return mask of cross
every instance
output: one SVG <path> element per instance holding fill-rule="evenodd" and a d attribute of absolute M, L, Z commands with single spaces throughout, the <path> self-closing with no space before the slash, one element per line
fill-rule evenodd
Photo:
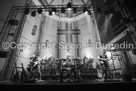
<path fill-rule="evenodd" d="M 58 34 L 62 34 L 66 35 L 66 41 L 67 43 L 71 43 L 72 41 L 72 35 L 75 34 L 76 35 L 81 34 L 80 30 L 76 28 L 72 30 L 72 24 L 73 23 L 69 22 L 67 23 L 66 24 L 66 30 L 59 29 L 58 32 Z M 69 53 L 69 47 L 68 45 L 68 50 L 67 50 Z"/>

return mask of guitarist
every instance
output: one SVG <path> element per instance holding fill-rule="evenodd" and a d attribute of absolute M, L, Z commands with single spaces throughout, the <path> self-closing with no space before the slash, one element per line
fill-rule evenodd
<path fill-rule="evenodd" d="M 39 80 L 41 80 L 41 69 L 40 71 L 41 67 L 40 69 L 40 62 L 39 64 L 40 59 L 40 55 L 37 55 L 37 56 L 33 58 L 32 63 L 32 74 L 33 74 L 31 79 L 33 79 L 36 72 L 39 74 Z"/>
<path fill-rule="evenodd" d="M 108 70 L 110 74 L 109 64 L 108 63 L 108 59 L 106 53 L 107 52 L 103 52 L 103 55 L 100 55 L 99 60 L 100 63 L 103 69 L 103 71 L 102 78 L 103 76 L 105 80 L 106 79 L 108 78 L 108 72 L 107 74 Z M 105 75 L 105 76 L 104 77 L 104 75 Z"/>

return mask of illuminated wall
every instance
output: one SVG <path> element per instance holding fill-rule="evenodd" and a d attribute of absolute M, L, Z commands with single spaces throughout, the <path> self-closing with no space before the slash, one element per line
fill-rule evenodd
<path fill-rule="evenodd" d="M 41 57 L 46 56 L 44 57 L 48 57 L 47 58 L 51 56 L 56 57 L 56 50 L 55 46 L 57 38 L 57 20 L 53 19 L 52 16 L 44 16 L 45 18 L 44 19 L 44 23 L 42 28 L 43 32 L 41 36 L 42 36 L 41 40 L 43 45 L 44 46 L 40 48 L 42 48 L 40 52 L 41 52 Z M 47 48 L 46 46 L 47 43 Z"/>
<path fill-rule="evenodd" d="M 80 30 L 81 28 L 81 38 L 80 36 L 81 40 L 81 43 L 83 47 L 81 51 L 81 58 L 84 58 L 82 57 L 87 56 L 89 58 L 93 58 L 94 60 L 94 64 L 93 62 L 94 69 L 96 65 L 96 62 L 98 62 L 98 56 L 100 53 L 101 48 L 97 48 L 97 44 L 98 40 L 96 36 L 96 29 L 94 25 L 94 24 L 92 19 L 94 18 L 92 18 L 88 15 L 85 14 L 85 17 L 80 20 L 79 21 L 79 25 L 80 23 L 79 28 Z M 99 35 L 97 32 L 97 37 Z"/>
<path fill-rule="evenodd" d="M 30 58 L 35 52 L 36 54 L 37 48 L 37 46 L 39 37 L 40 27 L 39 28 L 41 20 L 41 15 L 37 14 L 35 15 L 37 16 L 33 17 L 32 18 L 31 13 L 28 15 L 27 16 L 26 21 L 24 25 L 24 26 L 20 39 L 19 44 L 21 44 L 24 46 L 19 47 L 17 51 L 16 56 L 17 66 L 21 66 L 21 63 L 23 63 L 25 68 L 27 67 L 30 61 L 29 57 Z M 37 26 L 35 30 L 35 31 L 35 34 L 31 33 L 34 31 L 33 28 L 34 30 L 34 26 Z M 20 50 L 23 48 L 23 51 Z"/>
<path fill-rule="evenodd" d="M 66 38 L 67 40 L 66 34 L 61 34 L 63 35 L 59 35 L 59 39 L 60 43 L 59 44 L 60 47 L 59 52 L 60 56 L 59 54 L 59 58 L 66 59 L 66 58 L 68 54 L 67 47 L 65 47 L 63 46 L 67 43 Z M 71 54 L 71 53 L 69 54 L 73 56 L 75 56 Z"/>

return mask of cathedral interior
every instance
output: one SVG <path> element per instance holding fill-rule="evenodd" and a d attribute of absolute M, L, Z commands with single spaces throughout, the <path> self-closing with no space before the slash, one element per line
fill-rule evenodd
<path fill-rule="evenodd" d="M 121 83 L 125 82 L 134 83 L 136 82 L 136 52 L 135 48 L 136 42 L 136 9 L 134 5 L 131 5 L 131 1 L 125 0 L 1 0 L 0 3 L 0 54 L 0 84 L 45 84 L 82 84 L 113 83 Z M 38 69 L 33 72 L 34 66 L 32 62 L 35 56 L 39 59 L 35 63 Z M 106 55 L 106 64 L 100 61 L 101 60 L 102 55 Z M 72 63 L 70 65 L 67 64 L 67 61 Z"/>

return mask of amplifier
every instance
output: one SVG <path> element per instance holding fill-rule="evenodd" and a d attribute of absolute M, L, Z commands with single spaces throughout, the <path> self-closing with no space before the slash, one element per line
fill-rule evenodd
<path fill-rule="evenodd" d="M 116 71 L 114 71 L 113 74 L 113 78 L 116 80 L 122 80 L 122 71 L 120 70 Z"/>

